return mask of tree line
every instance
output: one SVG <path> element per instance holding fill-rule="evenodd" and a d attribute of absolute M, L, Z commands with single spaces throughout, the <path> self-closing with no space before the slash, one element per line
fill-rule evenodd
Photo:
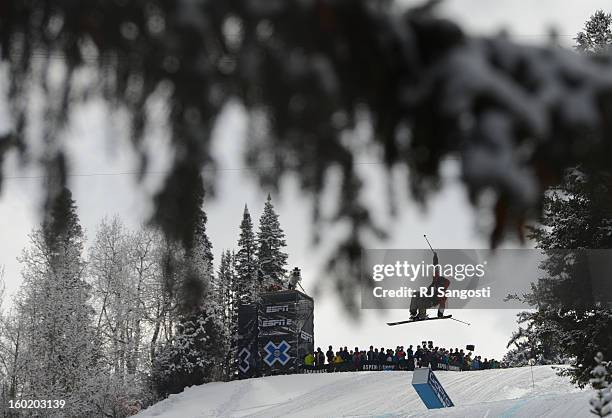
<path fill-rule="evenodd" d="M 246 205 L 240 225 L 240 235 L 235 249 L 223 251 L 217 270 L 214 270 L 212 244 L 206 233 L 207 215 L 201 208 L 194 220 L 194 242 L 189 248 L 169 240 L 157 229 L 144 226 L 134 230 L 127 228 L 118 216 L 102 219 L 88 249 L 85 235 L 78 218 L 76 205 L 69 190 L 64 188 L 53 204 L 42 224 L 31 232 L 28 245 L 20 257 L 23 282 L 11 306 L 0 311 L 0 403 L 4 409 L 10 400 L 29 399 L 65 399 L 66 408 L 55 412 L 62 416 L 96 416 L 119 417 L 128 416 L 171 393 L 180 392 L 187 386 L 218 380 L 229 380 L 233 376 L 238 304 L 256 298 L 259 292 L 285 286 L 287 257 L 285 237 L 269 195 L 256 233 Z M 0 285 L 0 298 L 4 288 Z"/>

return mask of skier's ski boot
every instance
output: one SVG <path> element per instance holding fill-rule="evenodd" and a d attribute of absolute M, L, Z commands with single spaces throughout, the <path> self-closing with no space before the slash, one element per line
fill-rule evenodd
<path fill-rule="evenodd" d="M 437 315 L 438 318 L 443 318 L 444 316 L 444 315 L 443 311 L 438 310 Z"/>

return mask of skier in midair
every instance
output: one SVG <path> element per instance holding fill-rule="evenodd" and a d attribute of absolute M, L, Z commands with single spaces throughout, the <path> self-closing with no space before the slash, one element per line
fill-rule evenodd
<path fill-rule="evenodd" d="M 431 284 L 429 285 L 429 289 L 435 289 L 433 296 L 427 297 L 418 295 L 411 299 L 410 310 L 411 319 L 414 320 L 423 319 L 427 318 L 426 309 L 438 306 L 438 311 L 437 315 L 439 319 L 444 316 L 444 312 L 446 305 L 446 296 L 439 297 L 437 293 L 439 288 L 443 288 L 445 290 L 449 287 L 450 282 L 446 277 L 441 276 L 440 271 L 438 255 L 435 251 L 433 256 L 434 274 Z"/>

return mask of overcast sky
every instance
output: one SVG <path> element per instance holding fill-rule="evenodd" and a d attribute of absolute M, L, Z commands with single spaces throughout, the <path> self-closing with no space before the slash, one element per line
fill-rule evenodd
<path fill-rule="evenodd" d="M 146 220 L 150 210 L 147 200 L 162 179 L 168 154 L 163 131 L 148 133 L 149 146 L 156 148 L 158 160 L 153 163 L 144 188 L 137 188 L 134 175 L 120 173 L 133 172 L 135 157 L 125 142 L 124 124 L 119 120 L 109 118 L 104 103 L 94 102 L 81 108 L 74 117 L 66 138 L 73 156 L 71 185 L 79 210 L 80 218 L 91 240 L 101 217 L 118 214 L 129 227 L 136 227 Z M 473 323 L 467 326 L 448 320 L 390 328 L 383 322 L 407 318 L 408 311 L 363 311 L 359 321 L 346 315 L 336 294 L 317 296 L 315 308 L 315 344 L 323 348 L 330 344 L 353 347 L 370 345 L 392 347 L 419 343 L 424 340 L 432 340 L 438 345 L 465 348 L 465 344 L 475 344 L 480 355 L 500 358 L 506 350 L 505 345 L 515 326 L 515 311 L 505 310 L 454 311 L 455 317 Z M 489 34 L 505 28 L 521 42 L 544 43 L 550 28 L 555 27 L 563 45 L 569 46 L 586 19 L 597 9 L 609 7 L 609 2 L 600 1 L 518 0 L 456 0 L 443 3 L 442 12 L 460 23 L 473 34 Z M 371 248 L 424 248 L 423 234 L 427 233 L 438 248 L 487 248 L 486 237 L 478 232 L 478 226 L 483 224 L 482 213 L 475 212 L 468 204 L 465 192 L 457 180 L 458 168 L 450 161 L 445 167 L 445 187 L 431 201 L 426 214 L 406 198 L 405 187 L 398 187 L 400 215 L 394 222 L 380 215 L 381 222 L 392 227 L 393 236 L 386 242 L 371 242 Z M 217 263 L 222 249 L 234 249 L 244 204 L 248 205 L 255 222 L 259 220 L 266 193 L 258 188 L 239 157 L 247 123 L 239 104 L 230 105 L 219 121 L 214 138 L 214 151 L 221 168 L 215 199 L 207 201 L 205 207 L 209 220 L 208 229 Z M 9 157 L 4 172 L 10 178 L 5 180 L 0 198 L 0 265 L 6 265 L 8 291 L 15 292 L 21 281 L 19 264 L 16 259 L 27 242 L 27 235 L 39 221 L 41 197 L 39 180 L 19 177 L 36 175 L 35 171 L 18 169 L 13 158 Z M 325 235 L 323 243 L 315 248 L 311 244 L 310 201 L 302 196 L 293 179 L 287 177 L 282 186 L 282 193 L 273 199 L 287 238 L 290 267 L 298 266 L 302 269 L 303 285 L 308 292 L 312 292 L 317 281 L 325 282 L 326 276 L 322 266 L 336 237 L 333 230 Z M 366 165 L 359 168 L 367 175 L 366 200 L 380 208 L 378 214 L 386 214 L 385 197 L 386 185 L 381 167 Z M 0 105 L 0 126 L 6 121 L 6 109 Z M 420 2 L 403 1 L 408 5 Z"/>

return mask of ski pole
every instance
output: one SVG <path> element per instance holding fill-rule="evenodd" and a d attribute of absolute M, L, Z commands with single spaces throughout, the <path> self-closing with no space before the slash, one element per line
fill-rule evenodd
<path fill-rule="evenodd" d="M 428 244 L 432 252 L 435 254 L 435 252 L 430 243 L 425 233 L 424 236 L 424 237 Z"/>
<path fill-rule="evenodd" d="M 458 322 L 468 325 L 468 326 L 471 325 L 470 323 L 459 320 L 453 317 L 449 318 L 451 319 Z"/>

